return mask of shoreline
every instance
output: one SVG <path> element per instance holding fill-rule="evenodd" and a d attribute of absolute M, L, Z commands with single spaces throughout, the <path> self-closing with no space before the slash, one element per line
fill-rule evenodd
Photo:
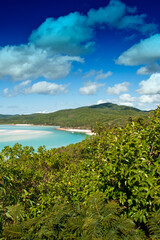
<path fill-rule="evenodd" d="M 65 131 L 75 133 L 73 132 L 78 133 L 84 133 L 91 136 L 91 135 L 95 135 L 95 133 L 90 130 L 86 129 L 82 129 L 70 128 L 63 128 L 59 127 L 57 128 L 56 129 L 56 130 Z"/>
<path fill-rule="evenodd" d="M 0 122 L 0 126 L 3 125 L 16 126 L 37 126 L 48 127 L 52 127 L 56 128 L 60 126 L 51 125 L 41 124 L 23 124 L 9 123 L 3 123 L 5 124 L 1 123 Z"/>
<path fill-rule="evenodd" d="M 0 124 L 0 125 L 4 125 L 19 126 L 36 126 L 49 127 L 53 127 L 57 130 L 70 132 L 75 133 L 83 133 L 90 136 L 93 135 L 94 135 L 96 134 L 89 129 L 85 129 L 73 128 L 63 128 L 59 126 L 48 125 L 42 124 L 16 124 L 12 123 L 14 124 Z"/>

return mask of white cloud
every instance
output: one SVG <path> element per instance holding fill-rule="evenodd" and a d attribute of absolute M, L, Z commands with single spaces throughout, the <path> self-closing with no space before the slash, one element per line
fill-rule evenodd
<path fill-rule="evenodd" d="M 27 94 L 25 95 L 32 94 L 37 94 L 54 95 L 58 95 L 62 93 L 64 93 L 64 94 L 68 92 L 67 87 L 64 85 L 52 83 L 44 81 L 38 82 L 32 85 L 33 86 L 27 86 L 32 84 L 30 80 L 25 80 L 27 81 L 22 82 L 19 84 L 15 85 L 13 89 L 11 89 L 5 88 L 3 91 L 4 96 L 7 97 L 12 97 L 16 96 L 20 94 Z"/>
<path fill-rule="evenodd" d="M 93 39 L 95 32 L 95 26 L 99 25 L 100 28 L 108 26 L 108 27 L 120 29 L 132 29 L 140 32 L 144 34 L 153 33 L 157 32 L 157 26 L 153 23 L 146 23 L 146 14 L 138 15 L 136 13 L 136 7 L 129 7 L 124 3 L 119 0 L 111 0 L 106 7 L 102 7 L 98 9 L 90 9 L 87 15 L 83 15 L 78 12 L 74 12 L 67 15 L 57 18 L 48 18 L 36 29 L 32 33 L 29 39 L 30 43 L 32 43 L 41 48 L 48 49 L 53 52 L 72 55 L 82 54 L 90 52 L 94 49 L 94 43 Z"/>
<path fill-rule="evenodd" d="M 99 105 L 97 104 L 109 103 L 114 102 L 114 100 L 106 99 L 105 100 L 101 99 L 97 101 L 96 104 Z"/>
<path fill-rule="evenodd" d="M 93 69 L 83 75 L 83 78 L 89 78 L 94 76 L 95 81 L 96 80 L 105 79 L 110 76 L 113 74 L 111 73 L 113 72 L 109 71 L 106 73 L 104 73 L 102 69 L 99 71 L 97 71 Z"/>
<path fill-rule="evenodd" d="M 122 105 L 131 107 L 135 107 L 134 106 L 133 102 L 125 102 L 122 101 L 117 103 L 118 105 Z"/>
<path fill-rule="evenodd" d="M 152 74 L 148 80 L 144 80 L 139 83 L 140 88 L 136 91 L 140 94 L 147 95 L 151 95 L 160 94 L 160 73 L 154 73 L 156 74 Z"/>
<path fill-rule="evenodd" d="M 146 14 L 141 14 L 143 15 L 134 15 L 134 16 L 132 15 L 124 16 L 118 24 L 118 28 L 121 29 L 129 28 L 130 29 L 136 30 L 144 34 L 144 35 L 148 33 L 155 33 L 157 30 L 157 26 L 153 23 L 147 24 L 149 23 L 145 23 Z"/>
<path fill-rule="evenodd" d="M 160 102 L 160 94 L 156 94 L 154 95 L 143 95 L 139 97 L 139 102 L 142 103 L 156 103 L 158 105 Z"/>
<path fill-rule="evenodd" d="M 119 99 L 122 101 L 128 103 L 126 102 L 130 103 L 135 102 L 136 98 L 135 97 L 131 97 L 131 95 L 129 94 L 123 94 L 121 95 L 120 95 Z"/>
<path fill-rule="evenodd" d="M 0 78 L 7 76 L 12 80 L 17 81 L 21 81 L 29 79 L 36 79 L 39 77 L 44 77 L 48 79 L 54 80 L 66 77 L 69 73 L 71 69 L 71 65 L 73 61 L 79 62 L 83 63 L 83 59 L 77 56 L 64 56 L 51 54 L 45 50 L 40 49 L 36 48 L 32 45 L 22 45 L 18 46 L 7 46 L 1 49 L 0 50 Z"/>
<path fill-rule="evenodd" d="M 113 72 L 108 71 L 107 73 L 103 73 L 103 70 L 99 70 L 101 71 L 97 72 L 97 74 L 95 78 L 95 80 L 105 79 L 113 74 L 111 73 Z"/>
<path fill-rule="evenodd" d="M 31 83 L 31 80 L 28 80 L 24 81 L 20 83 L 14 87 L 14 92 L 17 92 L 21 89 L 27 86 Z"/>
<path fill-rule="evenodd" d="M 118 64 L 128 65 L 131 66 L 145 64 L 149 64 L 157 61 L 160 60 L 160 34 L 156 34 L 146 39 L 140 41 L 140 43 L 134 45 L 126 51 L 120 55 L 117 61 L 115 62 Z"/>
<path fill-rule="evenodd" d="M 107 92 L 109 94 L 113 94 L 118 95 L 122 92 L 127 92 L 128 90 L 128 88 L 130 84 L 129 82 L 123 82 L 119 84 L 115 84 L 113 87 L 108 87 Z"/>
<path fill-rule="evenodd" d="M 16 85 L 15 85 L 13 89 L 9 89 L 7 88 L 3 90 L 3 93 L 5 97 L 12 97 L 16 96 L 20 94 L 23 94 L 24 90 L 27 86 L 31 84 L 31 80 L 28 80 L 24 81 Z"/>
<path fill-rule="evenodd" d="M 119 96 L 119 99 L 115 99 L 114 102 L 115 103 L 119 105 L 131 106 L 132 108 L 134 106 L 136 101 L 136 97 L 133 97 L 129 94 L 123 94 Z"/>
<path fill-rule="evenodd" d="M 38 111 L 34 113 L 45 113 L 43 114 L 47 113 L 50 113 L 50 111 L 46 110 L 42 110 L 44 111 Z"/>
<path fill-rule="evenodd" d="M 99 88 L 105 85 L 106 84 L 100 84 L 96 82 L 91 82 L 89 81 L 87 82 L 83 85 L 85 86 L 79 89 L 79 93 L 83 95 L 95 95 L 98 89 Z"/>
<path fill-rule="evenodd" d="M 99 10 L 91 9 L 89 10 L 88 15 L 88 24 L 90 25 L 101 24 L 105 24 L 109 25 L 113 27 L 117 27 L 118 22 L 119 22 L 126 13 L 126 5 L 120 1 L 111 0 L 109 4 L 106 7 L 102 8 L 97 9 Z"/>
<path fill-rule="evenodd" d="M 108 102 L 105 100 L 99 99 L 101 100 L 98 100 L 96 104 L 98 105 L 101 104 Z"/>
<path fill-rule="evenodd" d="M 6 88 L 3 90 L 3 94 L 6 96 L 8 96 L 9 92 L 9 90 L 10 89 Z"/>
<path fill-rule="evenodd" d="M 83 75 L 83 78 L 89 78 L 95 75 L 97 71 L 93 69 Z"/>
<path fill-rule="evenodd" d="M 159 94 L 151 95 L 143 95 L 139 97 L 133 97 L 129 94 L 123 94 L 118 97 L 120 98 L 112 99 L 107 99 L 105 100 L 101 99 L 97 101 L 97 104 L 108 103 L 106 102 L 114 103 L 119 105 L 123 105 L 133 107 L 135 107 L 142 110 L 149 110 L 154 109 L 159 105 L 160 101 L 160 96 Z"/>
<path fill-rule="evenodd" d="M 156 73 L 160 72 L 160 66 L 156 63 L 152 63 L 154 64 L 151 64 L 144 66 L 139 69 L 138 68 L 137 74 L 146 75 L 154 73 Z"/>
<path fill-rule="evenodd" d="M 129 94 L 124 94 L 120 95 L 120 97 L 115 99 L 109 99 L 103 100 L 101 99 L 97 101 L 97 104 L 106 103 L 107 103 L 107 102 L 116 104 L 121 105 L 129 106 L 133 107 L 135 105 L 136 101 L 136 97 L 131 97 L 131 95 Z"/>
<path fill-rule="evenodd" d="M 44 81 L 42 81 L 34 84 L 30 87 L 25 89 L 24 92 L 26 94 L 36 94 L 53 95 L 58 95 L 62 93 L 67 93 L 68 91 L 65 85 L 57 84 Z"/>
<path fill-rule="evenodd" d="M 46 21 L 40 25 L 38 29 L 34 30 L 29 39 L 29 40 L 37 46 L 43 48 L 48 48 L 53 51 L 56 52 L 66 54 L 70 54 L 74 55 L 77 54 L 86 53 L 92 51 L 94 44 L 91 40 L 93 37 L 93 28 L 88 26 L 86 23 L 87 21 L 87 17 L 83 15 L 82 16 L 79 12 L 75 12 L 69 14 L 65 16 L 62 16 L 57 19 L 51 18 L 46 19 Z"/>
<path fill-rule="evenodd" d="M 22 81 L 30 79 L 33 80 L 43 77 L 49 80 L 54 80 L 64 78 L 70 73 L 73 62 L 84 62 L 82 58 L 76 55 L 84 54 L 90 52 L 94 49 L 94 36 L 96 32 L 95 30 L 99 25 L 99 28 L 110 27 L 120 29 L 133 29 L 142 33 L 147 34 L 156 31 L 157 27 L 155 24 L 148 24 L 146 21 L 146 15 L 136 15 L 136 7 L 129 7 L 124 3 L 119 0 L 111 0 L 107 6 L 96 10 L 92 9 L 89 11 L 87 15 L 83 15 L 78 12 L 71 13 L 65 16 L 62 16 L 58 18 L 48 18 L 36 29 L 32 33 L 29 38 L 29 43 L 25 45 L 13 46 L 7 46 L 0 49 L 0 78 L 7 78 L 14 81 Z M 144 40 L 144 46 L 148 41 L 152 41 L 152 48 L 154 45 L 154 40 L 156 44 L 155 48 L 157 53 L 159 46 L 159 33 L 149 39 Z M 136 63 L 131 60 L 125 63 L 125 54 L 130 58 L 130 53 L 124 53 L 124 56 L 120 56 L 118 60 L 118 64 L 135 65 Z M 111 75 L 111 72 L 105 73 L 100 69 L 100 72 L 96 71 L 95 75 L 95 80 L 104 79 Z M 133 52 L 129 49 L 128 51 L 133 53 L 138 46 L 134 46 Z M 160 54 L 158 57 L 152 57 L 156 60 L 159 59 Z M 141 56 L 141 60 L 136 60 L 141 62 L 143 60 L 143 56 Z M 151 53 L 148 58 L 150 61 Z M 154 53 L 153 49 L 149 51 Z M 143 45 L 143 41 L 139 44 Z"/>
<path fill-rule="evenodd" d="M 153 23 L 147 23 L 145 19 L 147 15 L 146 14 L 138 15 L 132 15 L 136 13 L 136 8 L 134 7 L 129 7 L 125 5 L 126 4 L 118 0 L 111 0 L 109 4 L 106 7 L 102 8 L 97 9 L 99 10 L 91 9 L 88 13 L 88 23 L 89 25 L 100 24 L 105 24 L 109 26 L 109 27 L 121 29 L 131 29 L 136 30 L 144 34 L 153 33 L 157 31 L 157 25 Z"/>

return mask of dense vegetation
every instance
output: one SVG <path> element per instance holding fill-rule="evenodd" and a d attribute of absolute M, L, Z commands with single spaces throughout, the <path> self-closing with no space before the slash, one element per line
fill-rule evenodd
<path fill-rule="evenodd" d="M 71 109 L 58 111 L 53 113 L 43 114 L 20 115 L 10 116 L 4 115 L 0 115 L 0 123 L 6 123 L 4 124 L 10 123 L 33 124 L 42 124 L 59 126 L 64 127 L 72 127 L 91 128 L 95 127 L 96 122 L 102 123 L 106 126 L 120 126 L 125 125 L 129 117 L 143 118 L 147 119 L 148 115 L 148 112 L 144 112 L 132 107 L 122 106 L 110 103 L 104 103 L 106 104 L 93 105 L 93 106 L 77 108 L 78 109 Z"/>
<path fill-rule="evenodd" d="M 57 149 L 46 150 L 45 147 L 40 147 L 36 153 L 32 147 L 23 147 L 17 143 L 12 149 L 8 145 L 0 152 L 0 225 L 1 239 L 7 240 L 16 239 L 26 240 L 39 239 L 80 239 L 85 240 L 89 239 L 100 240 L 106 239 L 110 240 L 123 239 L 127 240 L 134 239 L 160 239 L 160 164 L 160 108 L 154 111 L 153 116 L 149 124 L 144 126 L 141 121 L 130 121 L 124 128 L 120 127 L 110 129 L 99 126 L 95 127 L 96 136 L 92 136 L 80 143 Z"/>

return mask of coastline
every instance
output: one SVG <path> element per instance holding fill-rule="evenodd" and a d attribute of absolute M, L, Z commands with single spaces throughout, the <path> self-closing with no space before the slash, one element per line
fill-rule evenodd
<path fill-rule="evenodd" d="M 78 133 L 83 133 L 87 135 L 94 135 L 96 134 L 89 129 L 85 129 L 73 128 L 63 128 L 59 126 L 48 125 L 42 124 L 18 124 L 12 123 L 14 124 L 10 123 L 12 124 L 0 124 L 0 125 L 4 125 L 19 126 L 36 126 L 49 127 L 53 127 L 57 130 L 70 132 L 75 133 L 73 132 Z"/>
<path fill-rule="evenodd" d="M 95 135 L 95 133 L 90 130 L 86 129 L 82 129 L 68 128 L 63 128 L 60 127 L 56 128 L 56 130 L 65 131 L 71 132 L 75 133 L 73 132 L 80 133 L 84 133 L 91 136 L 91 135 Z"/>

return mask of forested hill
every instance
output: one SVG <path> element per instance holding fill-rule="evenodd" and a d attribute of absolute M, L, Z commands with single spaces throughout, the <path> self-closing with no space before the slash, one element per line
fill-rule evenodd
<path fill-rule="evenodd" d="M 73 109 L 61 110 L 56 112 L 45 114 L 40 113 L 27 115 L 13 115 L 15 116 L 7 115 L 0 115 L 0 123 L 13 123 L 18 124 L 16 123 L 27 124 L 36 124 L 57 125 L 63 127 L 74 127 L 87 128 L 91 128 L 95 127 L 96 123 L 98 122 L 107 126 L 112 126 L 123 125 L 131 118 L 142 118 L 147 120 L 149 113 L 144 111 L 139 110 L 139 109 L 127 106 L 121 106 L 116 104 L 108 103 L 83 107 Z"/>
<path fill-rule="evenodd" d="M 124 128 L 120 127 L 109 129 L 104 127 L 96 128 L 96 134 L 76 144 L 72 144 L 66 147 L 54 148 L 48 150 L 43 147 L 39 147 L 36 153 L 32 147 L 19 145 L 18 143 L 12 147 L 6 146 L 0 153 L 0 240 L 7 240 L 109 240 L 160 240 L 160 119 L 160 106 L 151 114 L 151 118 L 147 125 L 143 125 L 141 122 L 130 121 Z"/>

